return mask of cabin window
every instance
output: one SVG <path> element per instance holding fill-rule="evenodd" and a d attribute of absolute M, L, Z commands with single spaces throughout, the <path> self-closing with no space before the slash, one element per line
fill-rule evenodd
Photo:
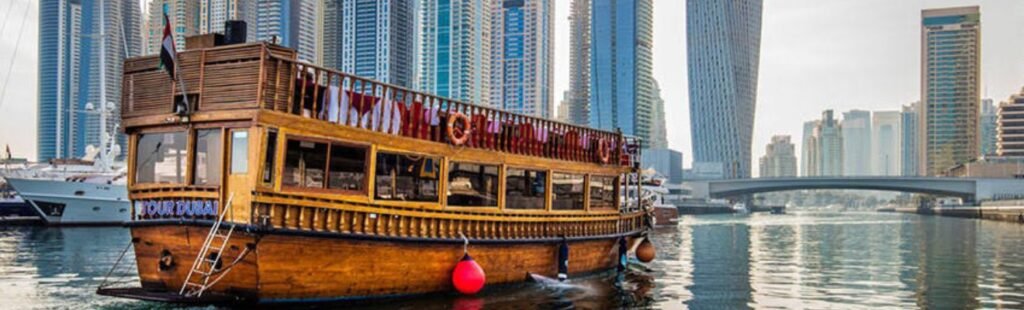
<path fill-rule="evenodd" d="M 439 158 L 420 155 L 414 155 L 379 152 L 376 160 L 375 199 L 390 200 L 438 202 L 438 186 L 440 163 Z"/>
<path fill-rule="evenodd" d="M 221 184 L 222 150 L 222 129 L 216 128 L 214 129 L 201 129 L 196 131 L 195 146 L 195 152 L 193 170 L 194 185 L 211 185 L 215 186 Z"/>
<path fill-rule="evenodd" d="M 186 132 L 179 132 L 155 133 L 140 134 L 137 149 L 135 162 L 136 166 L 136 183 L 160 183 L 181 184 L 185 183 L 185 170 L 187 165 Z"/>
<path fill-rule="evenodd" d="M 543 171 L 521 169 L 509 168 L 506 172 L 506 184 L 505 209 L 545 210 L 545 197 L 547 182 L 546 183 L 547 173 Z"/>
<path fill-rule="evenodd" d="M 313 142 L 294 140 L 288 140 L 283 179 L 282 184 L 286 186 L 294 187 L 315 188 L 324 188 L 324 181 L 328 144 L 324 143 Z"/>
<path fill-rule="evenodd" d="M 366 166 L 367 152 L 366 148 L 334 144 L 331 147 L 330 155 L 328 188 L 338 190 L 357 191 L 361 191 L 365 190 Z"/>
<path fill-rule="evenodd" d="M 553 196 L 552 201 L 553 204 L 552 209 L 557 210 L 584 210 L 584 176 L 579 174 L 553 173 L 552 176 Z"/>
<path fill-rule="evenodd" d="M 592 175 L 590 178 L 589 190 L 590 200 L 590 209 L 608 210 L 612 210 L 616 209 L 615 202 L 616 188 L 617 178 L 609 176 L 598 176 Z"/>
<path fill-rule="evenodd" d="M 247 173 L 248 167 L 248 129 L 231 130 L 231 174 L 243 174 Z"/>
<path fill-rule="evenodd" d="M 277 130 L 269 130 L 267 134 L 266 145 L 266 151 L 264 159 L 262 178 L 263 183 L 267 185 L 271 184 L 273 180 L 275 169 L 274 170 L 277 141 Z"/>
<path fill-rule="evenodd" d="M 499 176 L 498 175 L 499 167 L 494 165 L 486 165 L 466 163 L 451 162 L 448 174 L 447 203 L 450 206 L 497 206 Z"/>

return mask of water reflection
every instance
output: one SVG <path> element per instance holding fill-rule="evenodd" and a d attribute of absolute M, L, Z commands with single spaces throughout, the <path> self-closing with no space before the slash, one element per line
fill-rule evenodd
<path fill-rule="evenodd" d="M 972 220 L 875 213 L 798 213 L 783 215 L 762 214 L 685 217 L 677 228 L 660 228 L 652 234 L 659 253 L 649 272 L 635 271 L 622 275 L 607 273 L 574 279 L 563 285 L 520 284 L 489 288 L 475 298 L 444 294 L 328 305 L 298 305 L 294 308 L 436 309 L 525 308 L 563 309 L 646 308 L 667 309 L 716 308 L 1023 308 L 1024 298 L 1024 225 Z M 0 304 L 0 308 L 55 308 L 83 305 L 89 308 L 144 308 L 169 306 L 93 295 L 94 289 L 129 239 L 127 230 L 120 228 L 84 228 L 0 227 L 0 300 L 17 302 Z"/>

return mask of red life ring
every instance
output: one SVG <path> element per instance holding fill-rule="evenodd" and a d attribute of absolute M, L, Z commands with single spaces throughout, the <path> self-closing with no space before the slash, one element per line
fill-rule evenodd
<path fill-rule="evenodd" d="M 469 118 L 463 114 L 458 112 L 454 112 L 449 115 L 447 126 L 447 134 L 450 141 L 456 145 L 463 145 L 468 140 L 471 130 Z M 457 120 L 462 126 L 461 134 L 457 133 L 455 123 Z"/>
<path fill-rule="evenodd" d="M 607 164 L 610 160 L 611 152 L 610 147 L 610 143 L 606 139 L 601 138 L 598 144 L 598 154 L 600 157 L 601 162 Z"/>

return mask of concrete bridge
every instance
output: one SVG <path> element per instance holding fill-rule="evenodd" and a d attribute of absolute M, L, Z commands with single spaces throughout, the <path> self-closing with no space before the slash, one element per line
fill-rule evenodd
<path fill-rule="evenodd" d="M 1024 197 L 1024 179 L 984 179 L 974 178 L 864 176 L 862 177 L 813 177 L 767 178 L 691 181 L 684 182 L 692 187 L 694 196 L 700 198 L 727 198 L 759 193 L 796 190 L 819 189 L 850 189 L 892 191 L 931 194 L 941 196 L 951 196 L 963 198 L 965 202 L 978 202 L 988 200 Z"/>

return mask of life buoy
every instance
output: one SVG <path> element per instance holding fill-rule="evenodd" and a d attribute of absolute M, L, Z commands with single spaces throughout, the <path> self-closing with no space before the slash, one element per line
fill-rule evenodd
<path fill-rule="evenodd" d="M 456 145 L 462 145 L 468 140 L 471 130 L 469 118 L 463 114 L 458 112 L 454 112 L 449 115 L 447 126 L 447 134 L 450 141 Z M 456 121 L 460 122 L 462 125 L 461 135 L 456 132 L 456 127 L 455 125 Z"/>
<path fill-rule="evenodd" d="M 609 142 L 603 138 L 599 140 L 598 147 L 598 154 L 600 157 L 601 162 L 607 164 L 610 160 L 611 152 Z"/>

